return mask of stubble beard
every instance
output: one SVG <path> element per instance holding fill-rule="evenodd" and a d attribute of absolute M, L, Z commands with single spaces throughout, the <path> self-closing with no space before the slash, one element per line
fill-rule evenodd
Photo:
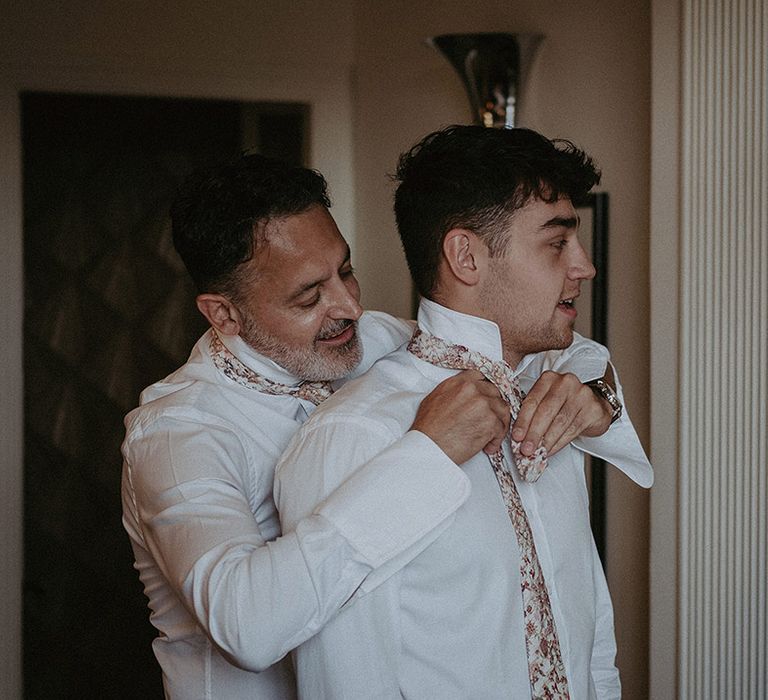
<path fill-rule="evenodd" d="M 289 373 L 302 380 L 319 381 L 340 379 L 350 373 L 359 363 L 362 358 L 362 350 L 355 321 L 335 321 L 321 330 L 311 347 L 300 347 L 290 346 L 275 336 L 264 332 L 251 318 L 245 318 L 241 334 L 242 339 L 256 351 L 274 361 Z M 336 347 L 328 347 L 318 346 L 317 340 L 337 335 L 351 324 L 356 328 L 353 336 L 346 344 Z"/>
<path fill-rule="evenodd" d="M 517 362 L 521 361 L 526 355 L 553 350 L 562 350 L 568 348 L 573 343 L 573 322 L 563 326 L 552 322 L 543 326 L 534 322 L 530 322 L 526 325 L 520 326 L 513 330 L 508 328 L 500 328 L 504 350 L 504 355 L 508 362 L 512 359 Z"/>
<path fill-rule="evenodd" d="M 516 319 L 509 319 L 510 306 L 514 307 L 514 301 L 506 298 L 499 299 L 498 289 L 503 288 L 504 280 L 495 278 L 481 291 L 481 307 L 484 312 L 484 317 L 497 323 L 500 331 L 505 359 L 512 364 L 520 361 L 529 354 L 551 350 L 561 350 L 570 346 L 573 341 L 573 333 L 574 321 L 563 325 L 563 318 L 558 319 L 556 311 L 545 324 L 529 316 L 525 318 L 525 309 L 518 310 Z"/>
<path fill-rule="evenodd" d="M 567 348 L 573 343 L 574 324 L 571 322 L 565 326 L 557 324 L 553 322 L 546 326 L 537 328 L 532 326 L 523 336 L 529 339 L 528 347 L 525 350 L 525 354 L 540 352 L 545 352 L 551 350 L 562 350 Z"/>

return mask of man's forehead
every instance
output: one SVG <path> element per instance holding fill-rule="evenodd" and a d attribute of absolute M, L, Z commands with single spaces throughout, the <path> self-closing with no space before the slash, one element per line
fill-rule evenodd
<path fill-rule="evenodd" d="M 510 223 L 522 219 L 543 228 L 549 228 L 559 225 L 570 227 L 578 226 L 579 217 L 569 197 L 563 196 L 551 202 L 536 196 L 530 198 L 524 205 L 515 211 L 510 219 Z"/>
<path fill-rule="evenodd" d="M 261 229 L 255 233 L 257 242 L 264 251 L 277 250 L 298 255 L 310 254 L 330 247 L 337 251 L 348 250 L 348 245 L 336 226 L 335 221 L 325 207 L 318 205 L 302 212 L 272 218 L 261 224 Z"/>
<path fill-rule="evenodd" d="M 262 280 L 273 286 L 273 291 L 282 295 L 295 296 L 331 277 L 351 258 L 349 246 L 336 227 L 332 219 L 317 216 L 303 217 L 297 215 L 276 221 L 274 226 L 267 225 L 268 231 L 254 255 L 254 266 Z"/>

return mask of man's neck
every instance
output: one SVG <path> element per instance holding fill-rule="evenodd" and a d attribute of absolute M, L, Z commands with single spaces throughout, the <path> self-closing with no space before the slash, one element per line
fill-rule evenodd
<path fill-rule="evenodd" d="M 441 293 L 439 289 L 433 297 L 433 301 L 453 311 L 480 318 L 496 323 L 495 319 L 489 319 L 483 313 L 483 309 L 479 308 L 476 297 L 468 293 L 463 295 L 459 294 L 451 294 Z M 518 366 L 523 359 L 524 355 L 518 351 L 514 350 L 505 339 L 503 333 L 500 328 L 503 358 L 508 365 L 514 369 Z"/>
<path fill-rule="evenodd" d="M 510 349 L 507 344 L 502 339 L 502 345 L 503 357 L 506 363 L 513 369 L 517 368 L 517 367 L 523 359 L 524 355 Z"/>

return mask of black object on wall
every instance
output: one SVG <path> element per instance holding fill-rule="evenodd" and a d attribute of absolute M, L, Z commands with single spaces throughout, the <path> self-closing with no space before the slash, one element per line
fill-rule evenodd
<path fill-rule="evenodd" d="M 602 192 L 588 195 L 587 201 L 579 204 L 578 208 L 590 210 L 592 223 L 591 238 L 591 254 L 593 263 L 596 269 L 596 277 L 592 280 L 591 295 L 591 338 L 602 345 L 607 345 L 608 337 L 608 232 L 609 194 Z M 606 465 L 603 459 L 591 457 L 590 462 L 590 491 L 591 525 L 598 552 L 604 567 L 606 567 L 605 549 L 606 545 Z"/>

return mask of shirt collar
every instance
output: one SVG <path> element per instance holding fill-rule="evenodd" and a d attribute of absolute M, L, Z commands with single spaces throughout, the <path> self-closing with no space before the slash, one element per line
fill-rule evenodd
<path fill-rule="evenodd" d="M 219 332 L 219 336 L 225 347 L 245 365 L 257 374 L 270 380 L 289 386 L 298 386 L 303 380 L 296 377 L 272 360 L 257 352 L 238 335 L 225 335 Z"/>
<path fill-rule="evenodd" d="M 500 331 L 498 325 L 493 321 L 453 310 L 428 299 L 421 298 L 418 314 L 418 327 L 453 344 L 460 344 L 482 354 L 495 362 L 504 360 Z M 517 367 L 513 368 L 515 376 L 523 371 L 537 355 L 529 354 L 524 357 Z"/>

